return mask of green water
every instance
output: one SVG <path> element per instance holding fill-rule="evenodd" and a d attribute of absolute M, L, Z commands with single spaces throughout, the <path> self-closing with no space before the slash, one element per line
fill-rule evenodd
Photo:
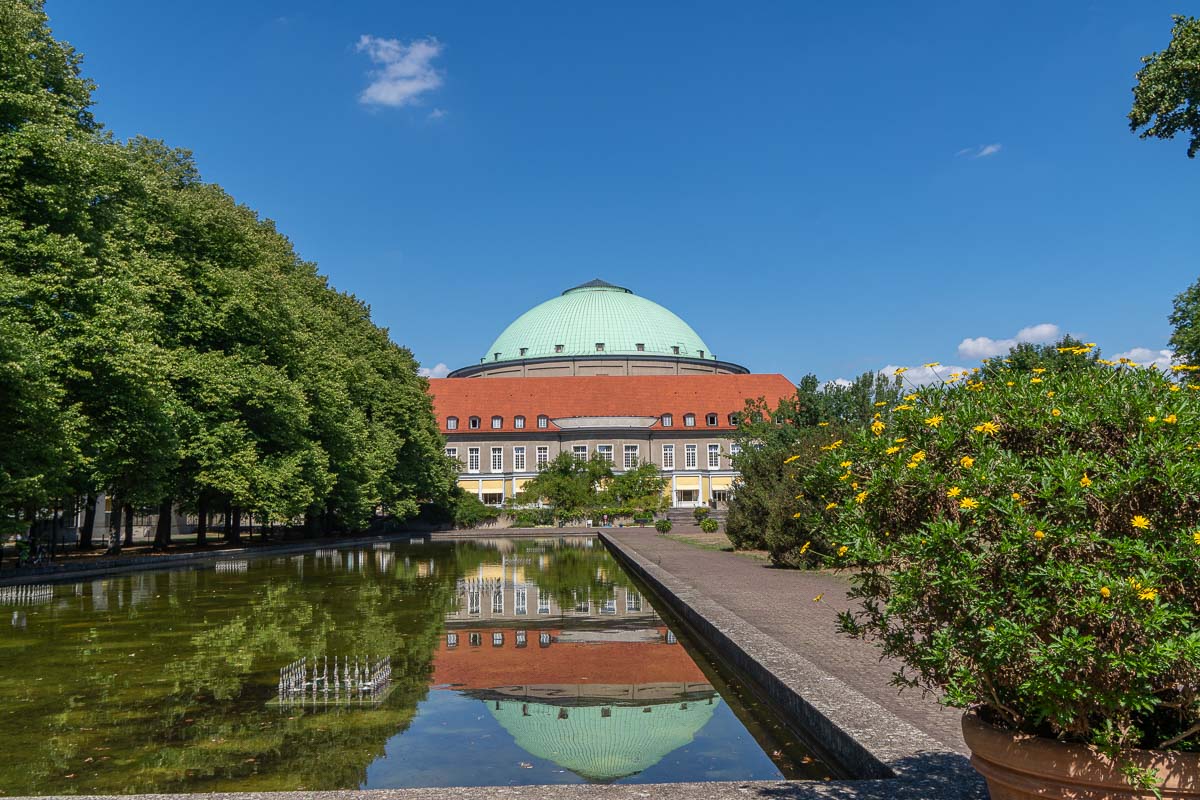
<path fill-rule="evenodd" d="M 0 604 L 0 795 L 41 794 L 235 791 L 632 781 L 736 780 L 826 776 L 829 772 L 768 720 L 756 718 L 709 665 L 697 663 L 602 546 L 593 540 L 497 541 L 486 542 L 402 543 L 255 559 L 219 569 L 213 564 L 53 586 L 53 596 Z M 279 703 L 279 670 L 300 658 L 390 657 L 392 679 L 377 696 L 352 702 L 320 693 Z"/>

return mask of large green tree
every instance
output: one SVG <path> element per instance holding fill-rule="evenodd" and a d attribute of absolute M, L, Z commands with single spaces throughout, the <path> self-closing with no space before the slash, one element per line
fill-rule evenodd
<path fill-rule="evenodd" d="M 1200 18 L 1175 15 L 1171 41 L 1165 50 L 1142 57 L 1143 66 L 1136 76 L 1133 105 L 1128 117 L 1131 129 L 1143 138 L 1173 139 L 1180 132 L 1190 137 L 1187 154 L 1192 159 L 1200 150 Z"/>

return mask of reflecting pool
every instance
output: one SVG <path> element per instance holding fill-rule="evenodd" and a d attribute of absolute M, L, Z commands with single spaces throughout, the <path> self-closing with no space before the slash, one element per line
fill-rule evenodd
<path fill-rule="evenodd" d="M 582 538 L 393 543 L 208 564 L 49 587 L 0 598 L 0 794 L 147 793 L 570 783 L 823 778 L 830 771 L 751 702 L 667 623 L 598 541 Z"/>

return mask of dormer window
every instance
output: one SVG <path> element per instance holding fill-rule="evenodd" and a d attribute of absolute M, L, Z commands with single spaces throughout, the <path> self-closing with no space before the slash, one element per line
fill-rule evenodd
<path fill-rule="evenodd" d="M 599 342 L 595 344 L 595 348 L 597 352 L 604 352 L 605 348 L 605 344 L 603 342 Z"/>
<path fill-rule="evenodd" d="M 663 427 L 673 427 L 673 415 L 668 413 L 661 416 L 661 423 Z"/>
<path fill-rule="evenodd" d="M 728 422 L 731 427 L 737 427 L 740 422 L 740 416 L 736 413 L 732 413 L 728 415 Z"/>
<path fill-rule="evenodd" d="M 697 353 L 698 351 L 699 358 L 703 359 L 705 357 L 705 353 L 704 350 L 698 350 Z"/>
<path fill-rule="evenodd" d="M 695 415 L 690 413 L 684 415 L 684 427 L 695 427 Z"/>
<path fill-rule="evenodd" d="M 537 419 L 537 428 L 543 429 L 548 428 L 548 424 L 549 420 L 546 415 L 539 415 Z"/>
<path fill-rule="evenodd" d="M 673 354 L 678 355 L 680 354 L 680 347 L 678 346 L 672 346 L 672 350 Z"/>
<path fill-rule="evenodd" d="M 498 361 L 501 355 L 501 353 L 500 352 L 496 352 L 495 354 L 494 352 L 494 360 Z"/>
<path fill-rule="evenodd" d="M 528 349 L 527 347 L 520 347 L 519 352 L 520 356 L 524 357 L 527 353 Z"/>
<path fill-rule="evenodd" d="M 480 418 L 476 416 L 471 416 L 468 421 L 468 425 L 469 429 L 476 430 L 480 428 L 481 424 Z"/>
<path fill-rule="evenodd" d="M 524 429 L 525 425 L 525 417 L 520 415 L 514 417 L 513 424 L 515 429 Z"/>
<path fill-rule="evenodd" d="M 718 423 L 718 415 L 715 413 L 708 413 L 706 416 L 706 425 L 710 427 L 715 427 Z"/>
<path fill-rule="evenodd" d="M 554 344 L 554 353 L 560 353 L 564 352 L 564 344 Z"/>
<path fill-rule="evenodd" d="M 503 418 L 500 416 L 493 416 L 491 419 L 491 425 L 492 429 L 501 429 L 503 426 Z"/>
<path fill-rule="evenodd" d="M 458 418 L 453 416 L 446 418 L 446 430 L 457 430 L 458 426 Z"/>
<path fill-rule="evenodd" d="M 635 345 L 636 351 L 640 352 L 644 352 L 645 350 L 645 344 L 643 343 L 636 343 Z"/>

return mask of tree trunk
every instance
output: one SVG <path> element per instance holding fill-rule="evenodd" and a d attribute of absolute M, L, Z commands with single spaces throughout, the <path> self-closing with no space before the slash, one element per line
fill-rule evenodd
<path fill-rule="evenodd" d="M 232 531 L 232 523 L 231 504 L 228 498 L 225 502 L 224 507 L 223 536 L 226 542 L 232 541 L 233 534 Z"/>
<path fill-rule="evenodd" d="M 207 499 L 202 493 L 197 502 L 197 510 L 198 522 L 196 530 L 196 545 L 199 547 L 206 547 L 206 542 L 208 519 Z"/>
<path fill-rule="evenodd" d="M 124 530 L 124 541 L 123 546 L 133 546 L 133 530 L 134 510 L 132 504 L 127 503 L 123 505 L 125 521 Z"/>
<path fill-rule="evenodd" d="M 241 532 L 242 512 L 240 507 L 232 506 L 232 524 L 230 541 L 235 544 L 241 544 Z"/>
<path fill-rule="evenodd" d="M 86 501 L 84 522 L 79 534 L 78 550 L 91 550 L 93 547 L 93 537 L 96 515 L 97 498 L 94 492 L 89 492 Z"/>
<path fill-rule="evenodd" d="M 163 500 L 160 505 L 153 546 L 155 550 L 165 550 L 170 546 L 171 542 L 172 512 L 172 499 L 169 497 Z"/>

